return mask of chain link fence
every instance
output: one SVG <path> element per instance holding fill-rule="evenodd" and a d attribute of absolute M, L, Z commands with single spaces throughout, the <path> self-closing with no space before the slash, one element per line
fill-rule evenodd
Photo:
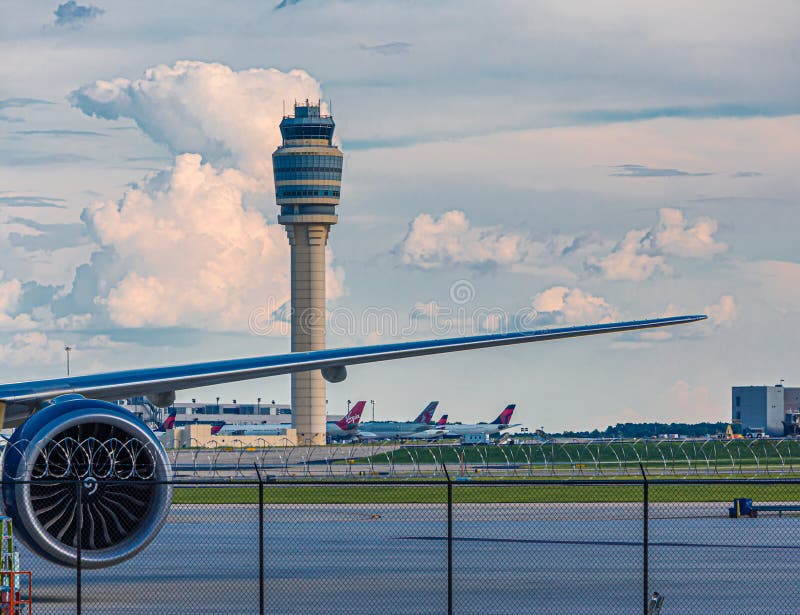
<path fill-rule="evenodd" d="M 75 509 L 66 500 L 38 518 L 65 542 L 80 549 L 76 566 L 61 566 L 31 551 L 19 535 L 13 546 L 19 553 L 20 569 L 32 571 L 32 613 L 232 613 L 321 614 L 341 613 L 476 614 L 499 613 L 659 613 L 654 593 L 662 597 L 661 613 L 780 613 L 796 611 L 796 580 L 800 557 L 800 479 L 683 479 L 639 477 L 576 479 L 465 479 L 444 466 L 441 479 L 287 479 L 263 476 L 256 480 L 183 480 L 172 482 L 172 501 L 166 521 L 145 549 L 116 566 L 93 568 L 92 554 L 114 522 L 126 527 L 124 496 L 118 513 L 110 516 L 93 496 L 107 485 L 65 482 L 65 492 L 73 489 L 79 504 Z"/>
<path fill-rule="evenodd" d="M 500 445 L 461 445 L 457 443 L 419 444 L 355 442 L 321 447 L 269 446 L 264 442 L 254 445 L 216 446 L 212 439 L 210 446 L 168 450 L 169 461 L 178 476 L 188 478 L 256 478 L 255 469 L 283 478 L 355 478 L 366 477 L 403 478 L 442 478 L 445 465 L 453 475 L 522 478 L 553 477 L 573 478 L 590 477 L 637 477 L 642 464 L 651 476 L 678 477 L 705 476 L 795 476 L 800 474 L 800 439 L 679 439 L 551 440 L 507 443 Z"/>

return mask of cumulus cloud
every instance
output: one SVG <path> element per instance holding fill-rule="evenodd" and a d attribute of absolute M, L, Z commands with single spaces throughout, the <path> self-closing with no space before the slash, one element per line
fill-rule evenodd
<path fill-rule="evenodd" d="M 609 279 L 639 281 L 645 280 L 657 272 L 669 274 L 671 269 L 667 262 L 666 256 L 674 256 L 686 258 L 706 258 L 727 251 L 727 245 L 716 240 L 715 236 L 718 226 L 716 221 L 707 217 L 700 217 L 692 224 L 686 219 L 681 211 L 673 208 L 662 208 L 659 212 L 659 219 L 656 225 L 647 229 L 630 230 L 617 245 L 612 252 L 604 257 L 594 257 L 587 259 L 586 264 L 588 270 L 599 273 Z"/>
<path fill-rule="evenodd" d="M 730 327 L 736 319 L 738 315 L 738 307 L 734 297 L 731 295 L 723 295 L 716 304 L 707 305 L 704 310 L 712 324 L 719 327 Z"/>
<path fill-rule="evenodd" d="M 427 302 L 416 302 L 410 312 L 410 318 L 419 320 L 424 319 L 430 320 L 434 318 L 439 314 L 445 312 L 444 308 L 435 301 L 431 301 Z"/>
<path fill-rule="evenodd" d="M 655 343 L 666 342 L 672 340 L 689 340 L 707 337 L 719 333 L 720 329 L 731 327 L 738 316 L 738 304 L 732 295 L 727 294 L 720 297 L 716 303 L 705 306 L 704 313 L 708 315 L 708 320 L 696 323 L 690 325 L 624 333 L 613 343 L 613 347 L 619 349 L 635 350 L 652 347 Z M 648 316 L 652 318 L 666 318 L 690 313 L 691 309 L 670 303 L 663 311 Z"/>
<path fill-rule="evenodd" d="M 80 5 L 74 0 L 70 0 L 60 4 L 54 12 L 55 18 L 54 25 L 58 27 L 65 27 L 76 28 L 95 19 L 106 11 L 96 6 L 90 5 Z"/>
<path fill-rule="evenodd" d="M 0 331 L 29 329 L 33 326 L 33 322 L 29 316 L 25 314 L 16 314 L 18 309 L 22 292 L 22 283 L 17 279 L 12 279 L 0 283 Z M 0 279 L 1 281 L 4 273 L 0 270 Z"/>
<path fill-rule="evenodd" d="M 477 227 L 472 225 L 463 211 L 453 210 L 443 214 L 437 218 L 428 214 L 420 214 L 411 222 L 408 232 L 398 247 L 401 262 L 407 265 L 424 269 L 432 269 L 455 265 L 461 265 L 478 268 L 500 265 L 511 265 L 522 262 L 525 258 L 529 242 L 523 235 L 496 227 Z"/>
<path fill-rule="evenodd" d="M 667 265 L 663 256 L 647 254 L 643 250 L 648 234 L 648 230 L 630 230 L 625 236 L 615 247 L 611 253 L 601 258 L 594 257 L 587 260 L 588 270 L 599 272 L 608 279 L 615 280 L 622 280 L 641 281 L 647 279 L 657 271 L 670 274 L 671 270 Z"/>
<path fill-rule="evenodd" d="M 175 156 L 173 167 L 150 175 L 129 189 L 118 202 L 98 202 L 83 212 L 83 220 L 100 249 L 75 277 L 74 292 L 64 302 L 80 310 L 89 307 L 76 296 L 90 294 L 115 324 L 128 327 L 181 326 L 228 330 L 245 329 L 256 312 L 259 326 L 284 320 L 290 293 L 289 245 L 283 226 L 268 223 L 254 206 L 266 202 L 272 207 L 272 152 L 281 142 L 279 127 L 284 101 L 320 98 L 320 85 L 303 70 L 255 69 L 236 71 L 222 64 L 183 61 L 149 68 L 139 80 L 120 78 L 90 83 L 70 93 L 69 102 L 88 115 L 111 120 L 130 117 L 147 136 L 167 146 Z M 343 293 L 343 271 L 331 266 L 333 256 L 328 249 L 327 292 L 331 301 Z M 269 329 L 285 333 L 285 326 Z"/>
<path fill-rule="evenodd" d="M 234 167 L 263 179 L 271 178 L 272 169 L 271 153 L 281 143 L 279 124 L 285 103 L 290 106 L 296 100 L 322 98 L 319 83 L 303 70 L 252 69 L 236 71 L 223 64 L 194 61 L 179 61 L 172 66 L 160 65 L 147 69 L 141 78 L 131 80 L 124 78 L 95 81 L 72 92 L 69 96 L 70 103 L 88 115 L 111 120 L 130 118 L 153 140 L 168 147 L 173 154 L 197 153 L 202 155 L 204 161 L 220 166 Z"/>
<path fill-rule="evenodd" d="M 537 294 L 532 301 L 532 306 L 538 314 L 541 324 L 586 324 L 612 322 L 619 319 L 620 314 L 618 310 L 601 297 L 593 295 L 578 288 L 571 288 L 563 286 L 554 286 Z"/>
<path fill-rule="evenodd" d="M 289 299 L 289 247 L 283 226 L 267 224 L 259 212 L 246 208 L 243 203 L 245 194 L 258 187 L 253 179 L 234 169 L 218 170 L 201 160 L 196 153 L 177 157 L 174 169 L 156 175 L 142 186 L 129 189 L 120 202 L 98 203 L 84 213 L 84 218 L 99 245 L 113 249 L 116 259 L 113 268 L 125 272 L 102 299 L 115 323 L 129 327 L 177 325 L 229 329 L 246 328 L 251 311 L 266 301 L 268 294 L 276 308 Z M 341 293 L 340 279 L 336 272 L 329 271 L 331 300 Z"/>
<path fill-rule="evenodd" d="M 0 360 L 3 364 L 13 366 L 33 364 L 40 365 L 50 365 L 64 359 L 64 346 L 62 342 L 48 338 L 45 334 L 35 331 L 16 334 L 4 344 L 0 344 Z"/>
<path fill-rule="evenodd" d="M 0 362 L 5 366 L 48 365 L 65 365 L 66 361 L 65 350 L 66 340 L 53 338 L 40 331 L 27 331 L 16 333 L 0 345 Z M 106 335 L 96 335 L 85 338 L 78 344 L 70 343 L 73 368 L 79 363 L 82 372 L 95 371 L 108 368 L 103 359 L 103 352 L 108 351 L 115 353 L 135 347 L 131 344 L 115 341 Z"/>
<path fill-rule="evenodd" d="M 664 208 L 659 211 L 659 222 L 648 234 L 647 239 L 650 243 L 650 250 L 665 254 L 689 258 L 700 258 L 712 256 L 727 250 L 727 245 L 716 240 L 714 236 L 718 228 L 717 222 L 710 218 L 704 217 L 697 218 L 694 224 L 689 224 L 680 210 L 671 208 Z"/>

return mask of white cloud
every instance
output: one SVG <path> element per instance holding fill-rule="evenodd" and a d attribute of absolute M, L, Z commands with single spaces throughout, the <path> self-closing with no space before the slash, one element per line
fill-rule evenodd
<path fill-rule="evenodd" d="M 663 256 L 646 254 L 642 252 L 643 242 L 648 235 L 648 230 L 632 230 L 627 232 L 624 239 L 618 244 L 610 254 L 601 258 L 591 258 L 586 261 L 591 270 L 600 270 L 606 279 L 615 280 L 622 280 L 641 281 L 647 279 L 657 271 L 670 274 L 671 270 L 667 265 Z"/>
<path fill-rule="evenodd" d="M 25 314 L 13 315 L 18 308 L 20 299 L 22 292 L 22 283 L 17 279 L 12 279 L 4 282 L 0 282 L 0 330 L 21 330 L 33 328 L 34 324 L 29 315 Z M 3 276 L 3 272 L 0 270 L 0 280 Z"/>
<path fill-rule="evenodd" d="M 167 146 L 173 154 L 200 153 L 205 161 L 237 167 L 260 178 L 269 178 L 272 173 L 271 153 L 280 143 L 279 125 L 284 103 L 291 104 L 296 100 L 322 98 L 319 83 L 303 70 L 252 69 L 236 71 L 223 64 L 194 61 L 179 61 L 172 66 L 160 65 L 147 69 L 142 78 L 131 80 L 124 78 L 96 81 L 71 92 L 69 101 L 86 114 L 106 119 L 131 118 L 153 140 Z"/>
<path fill-rule="evenodd" d="M 7 343 L 0 345 L 0 360 L 3 364 L 12 366 L 27 365 L 48 365 L 56 363 L 60 360 L 64 360 L 64 345 L 61 341 L 49 339 L 45 334 L 35 331 L 15 334 Z"/>
<path fill-rule="evenodd" d="M 429 214 L 420 214 L 411 222 L 408 232 L 399 247 L 401 261 L 405 264 L 425 269 L 440 268 L 451 265 L 463 265 L 477 267 L 496 265 L 511 265 L 522 262 L 525 258 L 529 242 L 523 235 L 510 231 L 505 231 L 498 227 L 476 227 L 472 225 L 463 211 L 453 210 L 435 218 Z"/>
<path fill-rule="evenodd" d="M 618 310 L 601 297 L 593 295 L 578 288 L 570 288 L 562 286 L 555 286 L 537 294 L 532 301 L 532 306 L 547 323 L 580 324 L 585 324 L 611 322 L 618 319 L 620 315 Z"/>
<path fill-rule="evenodd" d="M 671 208 L 662 208 L 659 212 L 659 222 L 650 232 L 648 237 L 651 243 L 650 250 L 658 253 L 690 258 L 702 258 L 712 256 L 727 250 L 727 244 L 718 241 L 714 238 L 718 225 L 716 221 L 707 217 L 699 217 L 693 224 L 689 224 L 680 210 Z"/>
<path fill-rule="evenodd" d="M 707 258 L 727 250 L 727 245 L 716 240 L 714 236 L 718 228 L 717 221 L 707 217 L 700 217 L 691 225 L 680 210 L 669 208 L 662 208 L 659 212 L 659 220 L 652 228 L 627 231 L 623 240 L 619 242 L 611 253 L 604 257 L 591 257 L 586 262 L 589 270 L 600 271 L 606 279 L 640 281 L 647 279 L 657 272 L 668 274 L 672 271 L 666 260 L 667 255 L 688 258 Z"/>
<path fill-rule="evenodd" d="M 730 327 L 736 319 L 738 315 L 738 307 L 734 297 L 731 295 L 725 295 L 715 304 L 705 306 L 705 313 L 709 316 L 709 320 L 716 326 L 725 327 Z"/>
<path fill-rule="evenodd" d="M 272 202 L 271 153 L 281 142 L 279 127 L 284 101 L 321 98 L 319 84 L 303 70 L 255 69 L 236 71 L 225 65 L 183 60 L 171 66 L 161 65 L 148 69 L 142 78 L 132 80 L 121 78 L 90 83 L 71 93 L 70 102 L 87 114 L 107 119 L 130 118 L 152 139 L 167 146 L 176 156 L 173 168 L 146 177 L 141 184 L 129 188 L 120 201 L 95 203 L 82 216 L 99 246 L 112 257 L 91 262 L 98 295 L 96 303 L 106 307 L 113 323 L 126 327 L 181 326 L 245 331 L 253 314 L 257 313 L 260 328 L 290 299 L 289 245 L 283 226 L 268 223 L 250 203 Z M 331 266 L 332 254 L 328 248 L 327 297 L 333 300 L 343 293 L 343 271 Z M 278 333 L 287 327 L 274 327 Z"/>
<path fill-rule="evenodd" d="M 183 326 L 246 330 L 250 313 L 269 298 L 272 305 L 279 306 L 289 299 L 289 244 L 282 226 L 267 224 L 260 213 L 243 206 L 243 196 L 258 186 L 247 176 L 233 169 L 220 171 L 208 164 L 202 164 L 199 155 L 186 154 L 177 157 L 174 169 L 155 176 L 142 186 L 129 189 L 119 203 L 98 203 L 84 213 L 84 217 L 100 245 L 112 248 L 117 258 L 115 267 L 126 272 L 101 300 L 107 307 L 113 322 L 123 326 Z M 329 298 L 334 299 L 341 294 L 341 273 L 328 268 Z M 100 271 L 100 275 L 110 275 L 109 271 Z"/>
<path fill-rule="evenodd" d="M 444 312 L 444 308 L 435 301 L 431 301 L 427 302 L 416 302 L 413 307 L 410 313 L 410 317 L 416 320 L 423 319 L 427 319 L 429 320 L 434 318 L 439 314 Z"/>

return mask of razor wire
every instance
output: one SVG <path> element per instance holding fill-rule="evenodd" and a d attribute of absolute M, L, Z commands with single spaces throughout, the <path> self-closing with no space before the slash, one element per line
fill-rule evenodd
<path fill-rule="evenodd" d="M 443 475 L 443 466 L 456 476 L 477 478 L 620 477 L 638 474 L 640 465 L 652 476 L 680 477 L 701 476 L 790 476 L 800 473 L 800 440 L 759 438 L 748 440 L 693 439 L 540 440 L 488 445 L 467 445 L 446 443 L 352 442 L 319 446 L 295 446 L 288 440 L 275 444 L 262 439 L 248 443 L 238 439 L 226 447 L 213 440 L 203 446 L 192 440 L 187 448 L 167 449 L 167 455 L 176 476 L 226 479 L 253 478 L 257 469 L 264 474 L 282 478 L 435 478 Z M 154 455 L 147 445 L 137 440 L 102 440 L 92 437 L 79 440 L 68 437 L 46 443 L 41 449 L 33 475 L 37 478 L 63 478 L 69 476 L 124 479 L 147 479 Z M 3 455 L 24 453 L 29 442 L 20 441 L 4 446 Z M 25 455 L 16 473 L 25 474 Z"/>

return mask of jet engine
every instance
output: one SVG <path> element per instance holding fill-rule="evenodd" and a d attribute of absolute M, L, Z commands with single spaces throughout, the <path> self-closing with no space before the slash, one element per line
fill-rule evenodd
<path fill-rule="evenodd" d="M 128 411 L 116 405 L 75 395 L 66 395 L 57 398 L 17 428 L 5 448 L 3 464 L 3 498 L 6 514 L 12 518 L 17 538 L 38 555 L 61 565 L 76 566 L 79 546 L 82 565 L 87 568 L 102 568 L 120 563 L 134 556 L 154 539 L 164 522 L 172 500 L 171 469 L 164 449 L 144 423 Z"/>

